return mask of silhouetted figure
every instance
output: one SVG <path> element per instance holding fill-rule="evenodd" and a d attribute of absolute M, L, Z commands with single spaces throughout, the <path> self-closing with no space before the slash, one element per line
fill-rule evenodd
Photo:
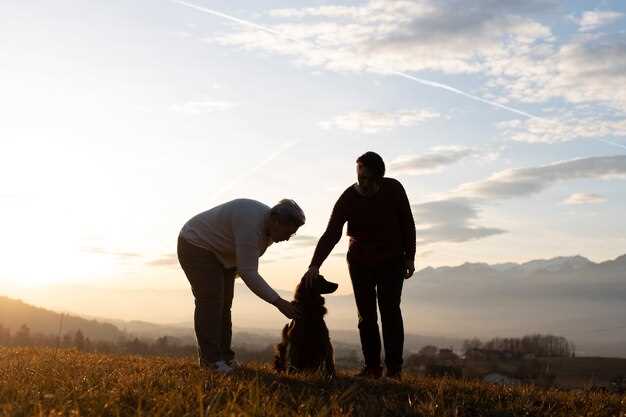
<path fill-rule="evenodd" d="M 268 246 L 275 242 L 287 241 L 305 221 L 304 213 L 293 200 L 281 200 L 273 209 L 255 200 L 237 199 L 218 206 L 195 216 L 183 226 L 178 239 L 178 259 L 190 283 L 195 300 L 194 326 L 198 343 L 200 365 L 224 373 L 230 373 L 236 364 L 231 346 L 232 332 L 231 307 L 233 298 L 235 274 L 239 274 L 245 283 L 257 296 L 272 304 L 289 319 L 297 317 L 298 309 L 275 292 L 258 273 L 258 261 Z"/>
<path fill-rule="evenodd" d="M 380 308 L 385 354 L 386 375 L 392 378 L 400 378 L 403 359 L 404 330 L 400 306 L 403 281 L 411 277 L 414 271 L 415 241 L 415 225 L 407 195 L 401 184 L 395 179 L 384 177 L 385 166 L 381 157 L 373 152 L 367 152 L 357 159 L 357 183 L 348 187 L 339 198 L 334 207 L 326 230 L 317 244 L 309 269 L 305 275 L 307 282 L 319 274 L 319 269 L 341 237 L 344 223 L 348 222 L 347 233 L 350 239 L 347 258 L 359 319 L 358 325 L 365 363 L 365 367 L 359 375 L 376 378 L 382 376 L 381 347 L 376 302 Z"/>

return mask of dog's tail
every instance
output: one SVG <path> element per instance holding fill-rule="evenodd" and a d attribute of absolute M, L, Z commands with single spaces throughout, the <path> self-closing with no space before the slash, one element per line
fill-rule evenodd
<path fill-rule="evenodd" d="M 285 372 L 287 369 L 286 360 L 288 337 L 289 324 L 284 326 L 282 333 L 282 342 L 275 346 L 276 354 L 274 358 L 274 369 L 278 372 Z"/>

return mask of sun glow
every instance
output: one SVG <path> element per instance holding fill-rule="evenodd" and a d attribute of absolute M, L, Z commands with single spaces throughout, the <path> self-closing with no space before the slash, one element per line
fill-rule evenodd
<path fill-rule="evenodd" d="M 66 204 L 52 203 L 46 196 L 32 197 L 17 197 L 10 203 L 4 205 L 3 214 L 0 220 L 0 228 L 7 239 L 0 240 L 0 250 L 3 254 L 2 277 L 2 284 L 23 287 L 41 286 L 79 280 L 88 280 L 94 277 L 113 274 L 117 268 L 112 259 L 91 254 L 85 246 L 85 237 L 83 233 L 84 219 L 80 219 Z"/>

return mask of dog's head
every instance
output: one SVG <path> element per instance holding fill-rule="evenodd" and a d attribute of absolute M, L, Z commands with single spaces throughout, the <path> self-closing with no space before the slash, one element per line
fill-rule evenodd
<path fill-rule="evenodd" d="M 339 285 L 337 284 L 326 280 L 322 275 L 319 275 L 313 279 L 310 286 L 306 287 L 303 280 L 297 285 L 295 297 L 296 301 L 315 300 L 322 299 L 322 295 L 332 293 L 336 291 Z"/>

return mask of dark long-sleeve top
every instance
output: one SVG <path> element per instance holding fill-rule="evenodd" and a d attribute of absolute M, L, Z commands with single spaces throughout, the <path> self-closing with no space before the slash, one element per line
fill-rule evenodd
<path fill-rule="evenodd" d="M 406 193 L 400 182 L 394 179 L 385 177 L 382 181 L 379 191 L 372 196 L 367 197 L 360 194 L 353 184 L 344 191 L 334 206 L 327 228 L 316 246 L 311 265 L 319 267 L 328 256 L 341 237 L 344 223 L 348 222 L 347 233 L 350 239 L 348 255 L 348 262 L 369 263 L 375 263 L 398 256 L 402 256 L 409 261 L 414 261 L 416 246 L 416 235 L 414 219 Z"/>

